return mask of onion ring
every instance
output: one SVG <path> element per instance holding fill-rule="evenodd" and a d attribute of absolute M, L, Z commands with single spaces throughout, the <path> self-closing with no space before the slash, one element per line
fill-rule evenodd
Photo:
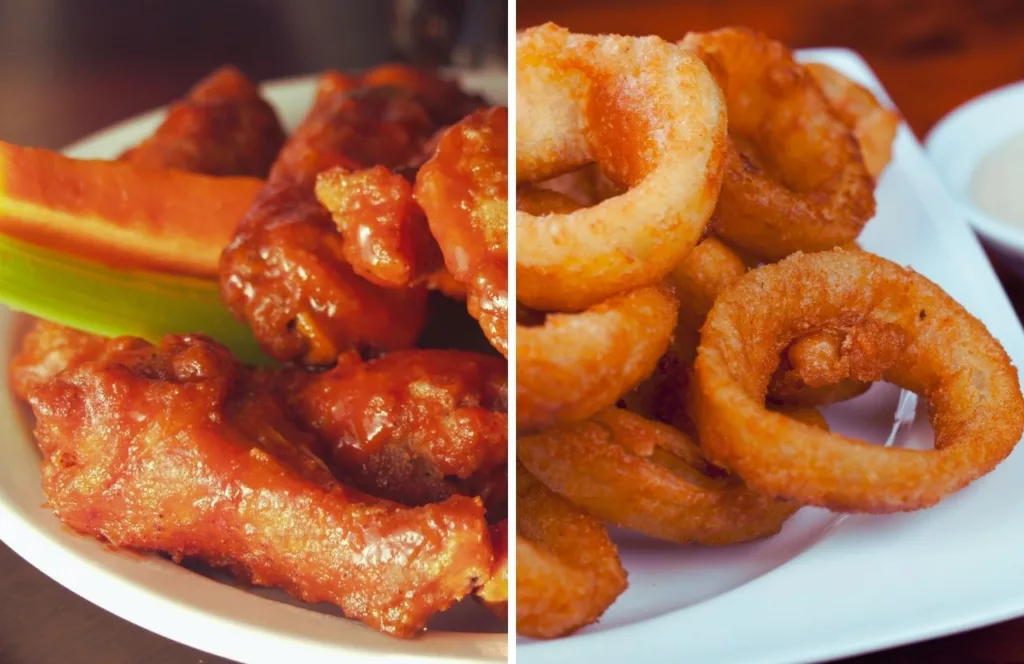
<path fill-rule="evenodd" d="M 715 215 L 715 229 L 728 243 L 765 261 L 776 261 L 796 251 L 819 251 L 852 242 L 874 213 L 874 180 L 866 168 L 854 133 L 837 117 L 818 85 L 785 46 L 747 29 L 729 28 L 708 33 L 687 35 L 681 44 L 706 59 L 716 61 L 726 73 L 730 144 L 726 158 L 726 171 Z"/>
<path fill-rule="evenodd" d="M 748 485 L 769 495 L 840 511 L 884 513 L 926 508 L 992 470 L 1016 445 L 1024 428 L 1024 405 L 1016 371 L 1006 353 L 981 322 L 925 277 L 867 252 L 837 250 L 816 254 L 798 254 L 751 272 L 719 297 L 705 323 L 695 368 L 694 413 L 702 447 L 713 462 L 738 474 Z M 899 327 L 906 336 L 906 348 L 881 377 L 927 400 L 936 439 L 933 450 L 883 448 L 835 434 L 824 434 L 764 408 L 766 390 L 782 349 L 797 337 L 838 325 L 850 330 L 874 324 Z"/>
<path fill-rule="evenodd" d="M 545 487 L 521 467 L 517 465 L 517 580 L 516 625 L 518 633 L 537 638 L 551 638 L 566 635 L 596 621 L 626 587 L 626 573 L 621 565 L 616 548 L 602 525 Z"/>
<path fill-rule="evenodd" d="M 651 286 L 616 296 L 581 313 L 548 315 L 542 324 L 534 326 L 517 325 L 517 427 L 523 431 L 531 431 L 559 422 L 582 420 L 610 406 L 650 374 L 669 345 L 677 311 L 677 301 L 667 287 Z"/>
<path fill-rule="evenodd" d="M 582 204 L 567 194 L 539 186 L 528 184 L 517 186 L 516 201 L 516 208 L 534 215 L 540 215 L 558 213 L 568 213 L 583 208 Z"/>
<path fill-rule="evenodd" d="M 747 488 L 741 480 L 709 465 L 694 440 L 670 427 L 617 408 L 603 411 L 587 421 L 557 426 L 532 436 L 518 438 L 517 445 L 518 460 L 545 485 L 599 519 L 664 540 L 711 545 L 726 545 L 749 541 L 777 533 L 786 519 L 800 508 L 798 504 L 775 500 Z"/>
<path fill-rule="evenodd" d="M 748 269 L 740 257 L 714 236 L 702 241 L 670 274 L 670 280 L 674 285 L 680 304 L 672 343 L 652 374 L 638 387 L 623 398 L 628 409 L 651 419 L 670 424 L 687 433 L 694 432 L 686 401 L 696 350 L 700 340 L 699 331 L 718 294 L 745 274 Z"/>
<path fill-rule="evenodd" d="M 900 115 L 894 111 L 884 108 L 870 91 L 829 66 L 817 63 L 812 63 L 804 66 L 817 82 L 837 115 L 854 133 L 860 146 L 863 158 L 869 172 L 876 181 L 892 159 L 892 144 L 900 123 Z"/>
<path fill-rule="evenodd" d="M 517 211 L 517 271 L 519 300 L 531 308 L 547 311 L 580 311 L 618 293 L 659 282 L 700 240 L 720 189 L 726 135 L 726 113 L 720 88 L 700 59 L 658 38 L 577 35 L 549 24 L 521 32 L 517 39 L 517 100 L 516 173 L 519 182 L 543 180 L 596 161 L 609 178 L 628 187 L 626 193 L 573 213 L 538 216 Z"/>
<path fill-rule="evenodd" d="M 822 406 L 855 397 L 867 391 L 872 382 L 880 380 L 886 368 L 894 364 L 906 346 L 907 340 L 904 330 L 892 325 L 869 322 L 864 325 L 850 329 L 826 329 L 795 340 L 786 351 L 779 368 L 773 376 L 768 393 L 769 401 L 806 406 Z"/>

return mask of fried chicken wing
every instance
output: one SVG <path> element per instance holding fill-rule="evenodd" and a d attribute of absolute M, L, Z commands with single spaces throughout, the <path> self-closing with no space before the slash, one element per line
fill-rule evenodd
<path fill-rule="evenodd" d="M 235 175 L 266 176 L 285 139 L 285 135 L 274 110 L 260 95 L 257 85 L 234 67 L 225 66 L 212 73 L 195 85 L 183 99 L 171 105 L 166 118 L 151 137 L 122 154 L 120 159 L 145 167 L 182 170 L 213 175 Z"/>
<path fill-rule="evenodd" d="M 383 288 L 360 277 L 346 259 L 345 244 L 329 213 L 314 199 L 316 174 L 338 166 L 353 170 L 376 165 L 394 169 L 413 160 L 438 128 L 427 107 L 411 89 L 396 87 L 361 87 L 328 94 L 332 86 L 322 82 L 321 93 L 310 112 L 280 153 L 266 186 L 239 227 L 239 232 L 222 256 L 221 271 L 222 298 L 238 317 L 248 323 L 266 351 L 279 360 L 296 360 L 308 365 L 329 365 L 346 349 L 390 350 L 412 346 L 422 327 L 425 315 L 426 287 Z"/>
<path fill-rule="evenodd" d="M 403 174 L 380 166 L 355 171 L 339 167 L 321 173 L 317 178 L 315 190 L 317 199 L 330 213 L 342 237 L 344 257 L 359 275 L 381 286 L 396 288 L 421 283 L 442 268 L 441 252 L 429 228 L 425 215 L 413 196 L 412 182 Z"/>
<path fill-rule="evenodd" d="M 507 325 L 508 313 L 507 108 L 490 108 L 473 113 L 444 132 L 433 155 L 420 170 L 416 178 L 415 197 L 426 213 L 430 228 L 439 243 L 447 267 L 453 277 L 468 288 L 468 309 L 493 346 L 507 357 Z"/>
<path fill-rule="evenodd" d="M 14 394 L 23 400 L 27 399 L 32 388 L 47 381 L 67 369 L 102 356 L 107 348 L 108 340 L 104 337 L 43 320 L 34 320 L 30 325 L 17 352 L 11 360 L 9 370 L 10 385 Z"/>
<path fill-rule="evenodd" d="M 476 595 L 489 610 L 501 619 L 507 618 L 508 604 L 508 525 L 507 520 L 503 520 L 491 527 L 491 536 L 494 555 L 494 562 L 490 578 L 484 585 L 477 589 Z"/>
<path fill-rule="evenodd" d="M 366 363 L 350 354 L 328 372 L 287 371 L 277 374 L 265 374 L 288 405 L 295 421 L 322 440 L 317 450 L 340 480 L 372 494 L 414 506 L 444 500 L 458 493 L 483 497 L 491 515 L 503 516 L 507 497 L 507 367 L 503 359 L 460 351 L 402 350 Z"/>
<path fill-rule="evenodd" d="M 413 509 L 342 487 L 307 446 L 310 438 L 293 427 L 275 398 L 266 390 L 258 389 L 222 346 L 199 336 L 168 337 L 156 348 L 130 340 L 112 340 L 107 358 L 82 364 L 37 387 L 29 398 L 37 419 L 36 436 L 43 453 L 43 485 L 50 506 L 68 526 L 121 547 L 169 553 L 176 561 L 187 557 L 228 568 L 254 584 L 278 586 L 306 602 L 333 602 L 349 615 L 391 635 L 410 636 L 423 628 L 428 618 L 468 594 L 489 577 L 493 560 L 490 539 L 480 500 L 461 496 Z"/>

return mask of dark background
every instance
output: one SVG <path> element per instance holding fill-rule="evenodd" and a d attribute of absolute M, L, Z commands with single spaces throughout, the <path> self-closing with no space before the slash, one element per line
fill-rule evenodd
<path fill-rule="evenodd" d="M 520 29 L 550 20 L 575 31 L 595 33 L 654 34 L 676 41 L 690 31 L 705 31 L 728 25 L 747 25 L 795 47 L 844 46 L 856 50 L 868 61 L 919 138 L 947 113 L 966 100 L 993 88 L 1024 79 L 1024 1 L 1018 0 L 596 0 L 519 0 L 516 21 Z M 860 664 L 927 662 L 931 664 L 1024 664 L 1024 619 L 954 637 L 852 660 Z M 1019 315 L 1024 309 L 1024 284 L 1000 270 L 1002 279 Z M 742 639 L 742 625 L 737 624 L 736 638 Z"/>
<path fill-rule="evenodd" d="M 504 58 L 507 48 L 507 10 L 502 0 L 420 1 L 354 0 L 0 0 L 0 140 L 55 149 L 105 126 L 177 98 L 197 80 L 223 63 L 232 63 L 257 80 L 317 72 L 326 68 L 353 69 L 398 59 L 427 64 L 471 64 Z M 194 651 L 147 632 L 96 607 L 58 586 L 0 543 L 0 664 L 156 664 L 219 663 L 227 661 Z M 482 28 L 463 30 L 459 20 L 474 2 Z M 412 7 L 414 18 L 403 21 L 401 7 Z"/>

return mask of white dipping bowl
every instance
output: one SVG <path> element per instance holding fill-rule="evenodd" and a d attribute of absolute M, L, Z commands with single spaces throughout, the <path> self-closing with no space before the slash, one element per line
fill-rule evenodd
<path fill-rule="evenodd" d="M 962 213 L 987 246 L 1006 261 L 1006 266 L 1024 276 L 1024 231 L 983 211 L 974 203 L 971 193 L 972 180 L 979 163 L 986 155 L 1017 134 L 1024 133 L 1024 81 L 996 89 L 961 105 L 943 118 L 929 133 L 925 142 L 926 151 L 947 188 L 962 209 Z"/>

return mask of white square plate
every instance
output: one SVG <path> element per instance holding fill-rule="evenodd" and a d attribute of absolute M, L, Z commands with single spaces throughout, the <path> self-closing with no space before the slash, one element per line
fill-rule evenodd
<path fill-rule="evenodd" d="M 777 536 L 761 542 L 722 549 L 676 546 L 624 532 L 615 532 L 631 586 L 598 623 L 569 638 L 542 643 L 521 639 L 518 654 L 520 663 L 670 661 L 758 664 L 820 661 L 921 640 L 1006 619 L 1024 613 L 1024 501 L 1019 500 L 1024 473 L 1024 452 L 1017 451 L 992 473 L 930 510 L 894 516 L 852 516 L 841 519 L 823 510 L 803 509 Z M 980 245 L 943 188 L 914 135 L 902 125 L 894 145 L 894 157 L 877 190 L 877 213 L 860 238 L 865 249 L 912 267 L 935 281 L 982 321 L 1002 343 L 1018 367 L 1024 362 L 1024 336 L 1019 322 Z M 890 385 L 877 385 L 864 396 L 825 412 L 834 430 L 878 442 L 884 441 L 890 430 L 899 392 Z M 800 59 L 827 63 L 874 90 L 887 104 L 891 102 L 867 64 L 857 54 L 840 48 L 803 51 Z M 919 414 L 903 444 L 915 447 L 932 443 L 927 419 Z"/>

